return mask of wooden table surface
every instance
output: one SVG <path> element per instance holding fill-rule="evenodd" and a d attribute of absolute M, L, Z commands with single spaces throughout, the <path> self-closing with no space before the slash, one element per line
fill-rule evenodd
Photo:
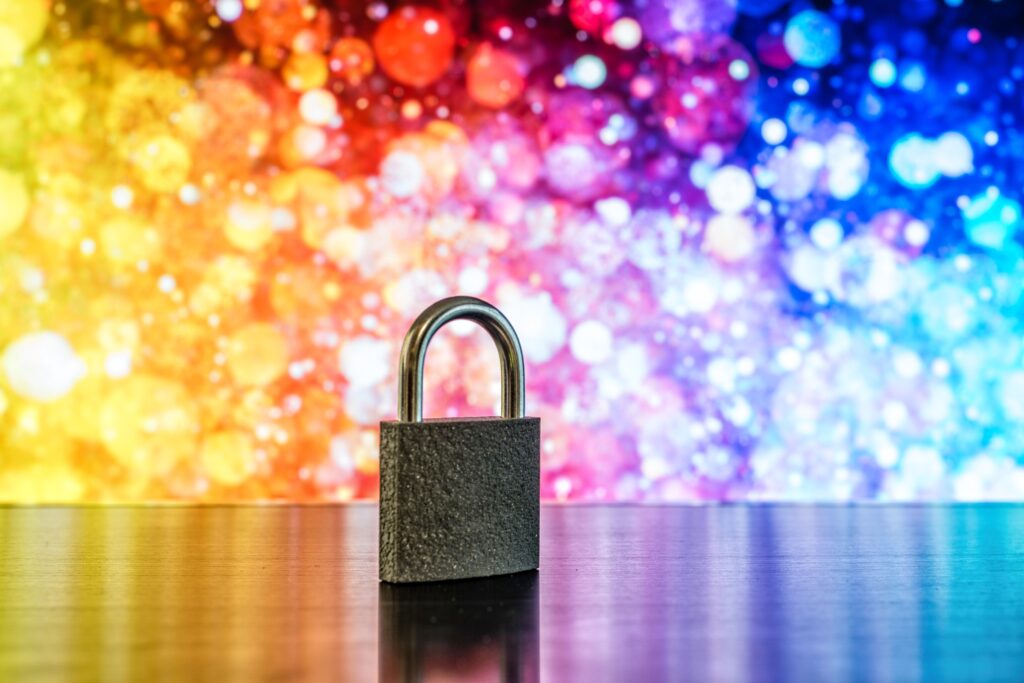
<path fill-rule="evenodd" d="M 294 680 L 555 681 L 1024 681 L 1024 506 L 879 506 L 545 507 L 542 514 L 542 566 L 540 572 L 484 581 L 397 587 L 378 584 L 376 577 L 376 507 L 368 505 L 324 506 L 0 508 L 0 681 L 290 681 Z"/>

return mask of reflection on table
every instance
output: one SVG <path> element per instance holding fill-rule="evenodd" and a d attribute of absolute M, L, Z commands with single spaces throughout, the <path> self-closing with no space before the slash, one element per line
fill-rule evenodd
<path fill-rule="evenodd" d="M 451 683 L 475 681 L 515 681 L 534 682 L 539 680 L 539 665 L 537 572 L 532 571 L 505 576 L 463 581 L 401 585 L 381 583 L 379 597 L 380 681 L 447 681 Z"/>
<path fill-rule="evenodd" d="M 0 508 L 0 681 L 346 681 L 401 680 L 706 681 L 1024 681 L 1024 508 L 1020 506 L 897 506 L 544 507 L 540 572 L 473 582 L 387 587 L 377 583 L 375 506 Z"/>

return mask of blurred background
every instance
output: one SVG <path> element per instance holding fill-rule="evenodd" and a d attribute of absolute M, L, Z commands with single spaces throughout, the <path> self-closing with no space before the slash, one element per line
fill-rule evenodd
<path fill-rule="evenodd" d="M 478 295 L 500 306 L 518 329 L 528 362 L 528 413 L 543 417 L 543 494 L 549 499 L 626 501 L 924 499 L 1024 499 L 1024 351 L 1021 340 L 1023 273 L 1020 242 L 1024 95 L 1024 5 L 1008 0 L 896 0 L 835 3 L 775 0 L 587 0 L 390 3 L 298 0 L 159 0 L 117 1 L 0 0 L 0 502 L 276 499 L 341 501 L 377 496 L 377 423 L 395 416 L 397 351 L 409 323 L 424 306 L 451 293 Z M 453 324 L 436 338 L 426 363 L 428 415 L 492 415 L 499 395 L 496 355 L 488 338 L 471 325 Z"/>

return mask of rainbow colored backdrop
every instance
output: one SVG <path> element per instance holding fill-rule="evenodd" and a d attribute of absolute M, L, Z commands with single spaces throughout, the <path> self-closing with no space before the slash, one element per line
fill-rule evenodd
<path fill-rule="evenodd" d="M 372 498 L 377 494 L 377 422 L 395 416 L 397 347 L 412 317 L 436 298 L 455 293 L 483 296 L 503 309 L 518 329 L 528 359 L 529 413 L 543 417 L 543 493 L 562 500 L 1024 499 L 1024 263 L 1020 244 L 1024 97 L 1024 7 L 994 0 L 891 0 L 876 3 L 767 0 L 556 0 L 545 2 L 441 0 L 431 6 L 302 0 L 139 0 L 128 2 L 0 0 L 0 502 Z M 454 325 L 434 342 L 428 360 L 427 413 L 461 415 L 493 413 L 498 393 L 497 363 L 488 338 L 472 327 Z"/>

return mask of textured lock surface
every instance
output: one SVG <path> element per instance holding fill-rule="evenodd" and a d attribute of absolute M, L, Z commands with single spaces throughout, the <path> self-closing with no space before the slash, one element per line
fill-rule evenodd
<path fill-rule="evenodd" d="M 539 538 L 540 418 L 508 418 L 435 419 L 418 422 L 381 422 L 380 579 L 391 582 L 434 581 L 505 574 L 539 567 Z"/>

